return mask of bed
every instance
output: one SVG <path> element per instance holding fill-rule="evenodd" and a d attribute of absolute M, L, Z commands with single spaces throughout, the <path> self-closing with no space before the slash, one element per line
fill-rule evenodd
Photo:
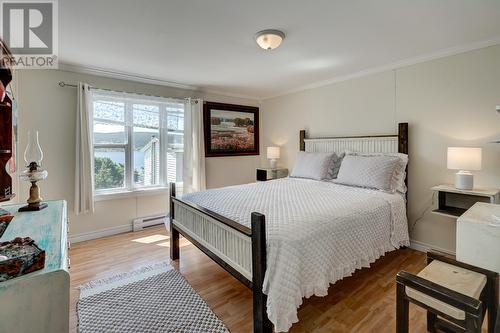
<path fill-rule="evenodd" d="M 365 267 L 387 252 L 409 245 L 405 196 L 399 193 L 392 194 L 374 190 L 336 184 L 332 182 L 292 178 L 285 178 L 272 181 L 233 186 L 189 194 L 179 197 L 175 197 L 175 186 L 171 186 L 170 212 L 171 260 L 179 259 L 179 235 L 181 234 L 253 291 L 254 332 L 272 332 L 274 326 L 276 332 L 287 331 L 293 323 L 298 321 L 297 310 L 304 298 L 312 295 L 325 296 L 330 284 L 350 275 L 357 269 Z M 391 135 L 323 138 L 307 138 L 305 130 L 300 132 L 300 150 L 308 152 L 338 152 L 349 150 L 361 152 L 408 153 L 408 124 L 402 122 L 398 127 L 398 134 Z"/>

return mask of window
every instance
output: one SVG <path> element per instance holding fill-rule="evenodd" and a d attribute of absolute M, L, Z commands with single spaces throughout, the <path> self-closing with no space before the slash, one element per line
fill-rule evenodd
<path fill-rule="evenodd" d="M 125 192 L 151 188 L 164 187 L 170 182 L 182 182 L 182 172 L 184 132 L 184 103 L 173 100 L 153 97 L 149 98 L 131 94 L 106 92 L 97 89 L 93 94 L 92 102 L 93 112 L 94 166 L 94 183 L 96 194 L 116 192 Z"/>

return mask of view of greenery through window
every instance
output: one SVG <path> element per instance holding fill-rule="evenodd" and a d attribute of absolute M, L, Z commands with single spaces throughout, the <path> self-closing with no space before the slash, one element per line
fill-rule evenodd
<path fill-rule="evenodd" d="M 119 188 L 124 186 L 124 165 L 121 163 L 115 163 L 111 158 L 107 157 L 95 157 L 94 165 L 95 175 L 95 179 L 96 189 L 100 189 Z M 134 173 L 134 182 L 140 182 L 140 179 L 143 178 L 144 170 L 142 167 L 142 172 L 135 170 Z"/>
<path fill-rule="evenodd" d="M 96 190 L 125 189 L 129 190 L 138 187 L 161 186 L 162 178 L 159 173 L 162 168 L 166 171 L 166 181 L 178 181 L 182 176 L 183 133 L 184 107 L 182 103 L 146 103 L 142 100 L 125 99 L 121 101 L 117 98 L 96 98 L 93 102 L 94 130 L 94 182 Z M 163 129 L 167 140 L 166 150 L 164 153 L 160 148 L 160 137 Z M 131 172 L 127 172 L 130 168 Z"/>
<path fill-rule="evenodd" d="M 96 189 L 101 189 L 123 187 L 124 183 L 124 165 L 120 163 L 115 163 L 111 158 L 105 157 L 96 157 L 94 163 L 95 175 L 95 179 Z"/>

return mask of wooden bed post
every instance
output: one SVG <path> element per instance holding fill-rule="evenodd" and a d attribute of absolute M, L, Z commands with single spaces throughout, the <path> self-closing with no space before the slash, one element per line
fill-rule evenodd
<path fill-rule="evenodd" d="M 175 260 L 179 259 L 179 232 L 175 229 L 173 224 L 174 216 L 174 204 L 173 200 L 176 196 L 176 185 L 173 181 L 170 185 L 170 241 L 170 256 L 171 260 Z"/>
<path fill-rule="evenodd" d="M 299 135 L 299 147 L 300 151 L 305 151 L 305 145 L 306 131 L 304 130 L 300 130 Z"/>
<path fill-rule="evenodd" d="M 408 154 L 408 123 L 399 123 L 398 126 L 398 152 L 401 153 Z"/>
<path fill-rule="evenodd" d="M 272 333 L 273 327 L 267 316 L 266 305 L 268 296 L 263 293 L 263 283 L 267 265 L 266 248 L 265 216 L 259 213 L 253 212 L 251 215 L 251 223 L 252 233 L 251 237 L 252 243 L 252 279 L 253 301 L 253 319 L 254 333 Z"/>
<path fill-rule="evenodd" d="M 399 123 L 398 126 L 398 153 L 408 154 L 408 123 Z M 405 171 L 406 172 L 405 183 L 406 187 L 408 184 L 408 166 L 407 164 Z M 408 199 L 408 190 L 405 194 L 405 198 Z M 407 212 L 407 217 L 408 215 L 408 210 Z"/>

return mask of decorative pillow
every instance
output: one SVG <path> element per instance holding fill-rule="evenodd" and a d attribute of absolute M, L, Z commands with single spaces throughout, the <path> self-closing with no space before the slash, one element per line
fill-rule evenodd
<path fill-rule="evenodd" d="M 363 187 L 376 189 L 392 193 L 396 191 L 394 179 L 394 173 L 400 162 L 399 158 L 394 156 L 374 155 L 346 155 L 343 160 L 337 178 L 333 182 L 340 184 Z"/>
<path fill-rule="evenodd" d="M 408 162 L 408 155 L 401 153 L 362 153 L 347 151 L 346 154 L 349 155 L 373 156 L 390 156 L 399 158 L 399 163 L 394 173 L 393 180 L 395 184 L 393 185 L 396 191 L 403 194 L 407 193 L 407 187 L 405 183 L 406 175 L 406 169 Z"/>
<path fill-rule="evenodd" d="M 297 156 L 293 169 L 289 177 L 298 178 L 306 178 L 318 180 L 332 179 L 332 173 L 334 162 L 336 157 L 336 153 L 328 153 L 306 152 L 300 151 Z"/>
<path fill-rule="evenodd" d="M 339 155 L 335 154 L 333 165 L 333 167 L 331 171 L 331 179 L 336 179 L 338 175 L 342 161 L 346 154 L 347 153 L 343 152 Z"/>

